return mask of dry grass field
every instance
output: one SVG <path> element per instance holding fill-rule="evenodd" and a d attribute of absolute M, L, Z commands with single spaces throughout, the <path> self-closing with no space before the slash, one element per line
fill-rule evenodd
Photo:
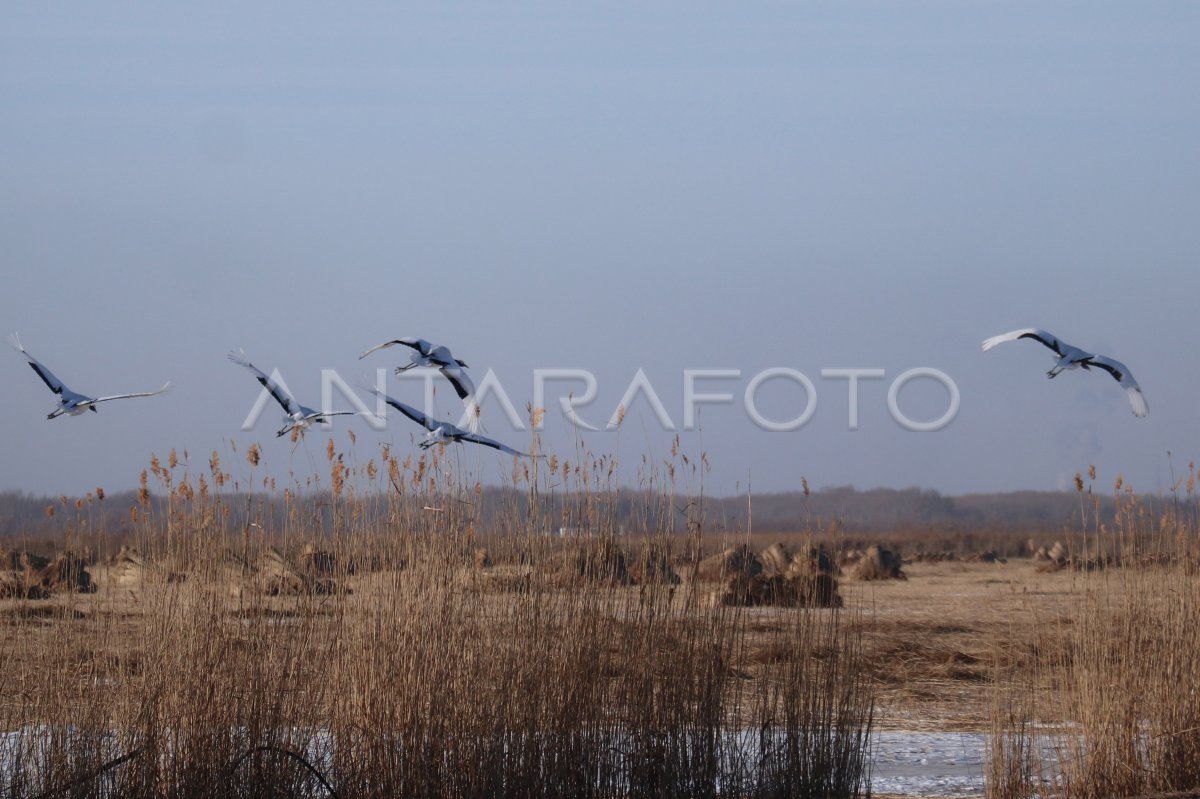
<path fill-rule="evenodd" d="M 216 452 L 199 475 L 175 458 L 152 464 L 141 502 L 130 510 L 133 533 L 79 532 L 90 501 L 61 505 L 63 558 L 42 565 L 10 548 L 0 607 L 0 787 L 10 796 L 857 796 L 869 793 L 872 733 L 891 730 L 970 731 L 988 736 L 987 794 L 996 797 L 1145 795 L 1200 786 L 1200 585 L 1194 575 L 1196 523 L 1188 513 L 1152 514 L 1125 488 L 1115 528 L 1083 523 L 1051 557 L 893 560 L 885 549 L 856 551 L 831 530 L 774 538 L 705 536 L 700 508 L 670 475 L 645 494 L 646 536 L 618 536 L 605 461 L 548 465 L 547 474 L 513 472 L 526 497 L 483 530 L 472 503 L 480 488 L 438 469 L 437 456 L 401 463 L 387 454 L 352 467 L 330 447 L 328 489 L 307 497 L 294 485 L 278 514 L 223 471 Z M 565 520 L 582 521 L 586 532 L 567 540 L 542 534 Z M 888 541 L 889 547 L 919 552 L 920 542 Z M 166 505 L 148 501 L 153 479 Z M 558 497 L 550 519 L 541 494 Z M 252 471 L 261 457 L 254 448 L 244 457 Z"/>

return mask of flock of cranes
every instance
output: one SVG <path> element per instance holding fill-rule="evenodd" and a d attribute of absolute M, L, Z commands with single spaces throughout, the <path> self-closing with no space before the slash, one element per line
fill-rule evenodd
<path fill-rule="evenodd" d="M 419 445 L 423 450 L 438 444 L 466 442 L 489 447 L 514 456 L 529 456 L 478 432 L 480 411 L 474 385 L 467 373 L 467 364 L 454 356 L 447 347 L 412 337 L 401 337 L 372 346 L 360 355 L 360 360 L 376 351 L 398 345 L 410 348 L 409 362 L 395 369 L 397 375 L 416 367 L 436 368 L 448 380 L 467 409 L 468 430 L 443 421 L 439 421 L 373 387 L 367 388 L 387 404 L 427 430 Z M 986 339 L 981 346 L 985 352 L 1001 343 L 1025 339 L 1037 341 L 1053 351 L 1057 358 L 1046 376 L 1053 378 L 1064 371 L 1079 368 L 1090 371 L 1094 367 L 1110 374 L 1126 392 L 1135 416 L 1145 417 L 1149 409 L 1140 387 L 1126 366 L 1114 359 L 1090 353 L 1070 345 L 1043 329 L 1023 328 Z M 51 419 L 64 414 L 78 416 L 89 410 L 96 413 L 98 403 L 119 399 L 154 396 L 167 392 L 172 385 L 169 380 L 156 391 L 91 397 L 74 392 L 25 349 L 14 333 L 9 340 L 11 345 L 25 357 L 29 365 L 59 399 L 59 405 L 46 418 Z M 229 360 L 247 369 L 286 412 L 284 425 L 275 435 L 284 436 L 294 430 L 303 432 L 314 423 L 327 421 L 329 417 L 354 414 L 350 411 L 317 411 L 300 404 L 285 387 L 250 362 L 241 349 L 228 353 Z"/>
<path fill-rule="evenodd" d="M 477 444 L 516 456 L 528 455 L 478 432 L 479 408 L 475 394 L 475 386 L 466 372 L 467 364 L 453 356 L 447 347 L 433 344 L 423 339 L 404 337 L 379 344 L 361 353 L 360 359 L 377 350 L 399 344 L 410 347 L 413 351 L 409 363 L 396 368 L 397 375 L 415 367 L 436 367 L 446 377 L 468 410 L 468 429 L 464 430 L 448 422 L 436 420 L 410 406 L 396 400 L 373 387 L 369 389 L 389 405 L 427 430 L 419 445 L 423 450 L 435 445 L 464 442 Z M 353 411 L 318 411 L 299 403 L 286 388 L 251 362 L 242 349 L 228 353 L 228 360 L 247 369 L 285 411 L 284 426 L 275 434 L 282 437 L 295 429 L 304 432 L 314 423 L 323 422 L 334 416 L 353 415 Z M 118 399 L 153 396 L 166 392 L 172 387 L 170 381 L 157 391 L 90 397 L 73 392 L 46 367 L 26 350 L 14 333 L 9 340 L 10 344 L 24 356 L 32 369 L 59 398 L 59 406 L 46 417 L 52 419 L 63 414 L 80 415 L 89 410 L 95 412 L 97 403 Z"/>

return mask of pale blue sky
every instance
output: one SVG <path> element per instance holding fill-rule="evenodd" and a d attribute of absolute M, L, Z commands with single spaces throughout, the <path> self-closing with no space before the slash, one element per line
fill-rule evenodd
<path fill-rule="evenodd" d="M 711 492 L 789 490 L 800 483 L 930 487 L 949 492 L 1053 488 L 1094 461 L 1107 482 L 1119 471 L 1145 490 L 1166 486 L 1171 449 L 1179 469 L 1200 452 L 1195 398 L 1200 395 L 1195 310 L 1200 294 L 1200 49 L 1200 7 L 1190 3 L 946 4 L 357 4 L 354 9 L 290 5 L 25 4 L 8 9 L 0 35 L 0 130 L 0 323 L 76 390 L 101 394 L 177 383 L 172 396 L 107 404 L 98 415 L 45 421 L 54 399 L 12 351 L 2 358 L 0 407 L 9 431 L 0 470 L 0 487 L 52 493 L 132 486 L 151 453 L 186 447 L 202 462 L 213 449 L 260 440 L 276 470 L 324 470 L 324 434 L 297 448 L 273 438 L 280 414 L 272 408 L 252 435 L 237 431 L 258 387 L 223 355 L 238 345 L 262 368 L 279 367 L 303 403 L 317 404 L 320 368 L 337 368 L 350 380 L 393 361 L 387 353 L 358 364 L 356 353 L 384 338 L 415 334 L 449 345 L 481 375 L 493 367 L 518 406 L 531 399 L 533 368 L 591 369 L 601 388 L 587 419 L 605 420 L 641 366 L 680 425 L 683 369 L 742 369 L 734 394 L 764 367 L 798 368 L 817 383 L 818 413 L 795 433 L 756 431 L 739 403 L 702 410 L 703 435 L 684 435 L 685 449 L 709 451 Z M 982 355 L 980 339 L 1025 325 L 1044 326 L 1071 343 L 1125 360 L 1144 387 L 1152 414 L 1139 421 L 1111 379 L 1077 372 L 1048 382 L 1049 352 L 1024 341 Z M 908 433 L 889 420 L 884 397 L 891 378 L 915 366 L 937 367 L 956 379 L 962 396 L 959 418 L 939 433 Z M 620 436 L 586 435 L 594 452 L 618 451 L 631 470 L 644 452 L 661 459 L 671 442 L 641 405 Z M 863 383 L 859 431 L 846 431 L 846 383 L 819 379 L 821 368 L 885 368 L 888 380 Z M 358 420 L 338 421 L 336 439 L 353 428 L 363 449 L 385 439 L 407 448 L 411 426 L 396 418 L 381 436 Z M 763 411 L 794 417 L 804 399 L 793 385 L 772 383 L 761 392 Z M 943 394 L 915 383 L 903 395 L 914 416 L 940 414 Z M 550 448 L 573 453 L 572 431 L 552 409 L 546 428 Z M 520 447 L 529 442 L 485 402 L 488 432 Z M 487 450 L 467 459 L 487 477 L 501 474 L 500 460 Z M 405 400 L 420 400 L 417 388 L 393 386 Z M 437 407 L 457 410 L 445 385 Z"/>

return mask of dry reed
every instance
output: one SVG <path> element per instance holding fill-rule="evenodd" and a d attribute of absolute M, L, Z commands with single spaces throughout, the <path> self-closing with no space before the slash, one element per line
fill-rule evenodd
<path fill-rule="evenodd" d="M 358 797 L 435 796 L 856 796 L 866 794 L 872 706 L 859 635 L 843 610 L 760 610 L 710 606 L 693 583 L 659 579 L 628 587 L 615 580 L 563 580 L 550 566 L 580 542 L 555 540 L 543 532 L 563 526 L 583 530 L 588 547 L 620 547 L 613 461 L 580 453 L 543 473 L 517 462 L 513 482 L 525 491 L 487 525 L 488 566 L 475 561 L 483 531 L 476 479 L 453 470 L 438 450 L 399 463 L 388 449 L 362 467 L 329 445 L 331 490 L 313 491 L 320 478 L 292 478 L 280 503 L 253 492 L 262 451 L 247 450 L 248 477 L 225 473 L 214 451 L 207 475 L 190 473 L 187 457 L 153 461 L 130 511 L 140 566 L 117 579 L 95 564 L 100 590 L 94 594 L 67 593 L 52 599 L 53 615 L 4 614 L 0 699 L 0 778 L 8 795 L 161 797 L 290 795 Z M 640 499 L 644 534 L 662 559 L 697 552 L 704 504 L 687 499 L 688 535 L 672 534 L 679 499 L 676 481 L 699 473 L 683 455 L 666 477 L 651 473 Z M 292 564 L 306 544 L 310 563 L 319 551 L 320 567 L 287 572 L 288 591 L 266 591 L 263 562 Z M 777 656 L 765 664 L 752 657 L 765 638 Z M 763 612 L 775 619 L 767 633 L 750 629 Z M 96 559 L 107 561 L 110 545 L 101 531 Z"/>
<path fill-rule="evenodd" d="M 1146 502 L 1118 477 L 1114 526 L 1096 523 L 1098 503 L 1092 492 L 1096 472 L 1088 470 L 1089 483 L 1076 476 L 1084 522 L 1071 550 L 1081 552 L 1072 603 L 1052 624 L 1054 645 L 1040 648 L 1028 668 L 996 684 L 988 794 L 999 799 L 1020 799 L 1041 795 L 1090 798 L 1146 795 L 1200 789 L 1200 611 L 1200 584 L 1195 575 L 1196 501 L 1194 477 L 1189 477 L 1187 492 L 1162 513 L 1151 513 Z M 1034 724 L 1040 718 L 1053 724 Z"/>

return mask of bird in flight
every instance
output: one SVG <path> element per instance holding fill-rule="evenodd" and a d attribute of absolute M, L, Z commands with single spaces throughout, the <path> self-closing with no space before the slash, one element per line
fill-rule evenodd
<path fill-rule="evenodd" d="M 1047 331 L 1035 328 L 1026 328 L 1013 331 L 986 339 L 981 346 L 984 352 L 1001 343 L 1027 338 L 1039 342 L 1057 354 L 1055 366 L 1046 373 L 1049 378 L 1054 378 L 1063 371 L 1078 368 L 1089 370 L 1093 366 L 1109 373 L 1126 392 L 1135 416 L 1144 417 L 1148 412 L 1148 406 L 1140 387 L 1126 366 L 1120 362 L 1110 358 L 1089 353 L 1066 343 Z"/>
<path fill-rule="evenodd" d="M 428 431 L 418 445 L 421 449 L 428 449 L 434 445 L 461 442 L 469 442 L 489 447 L 514 456 L 529 457 L 528 453 L 523 453 L 486 436 L 459 428 L 448 422 L 435 420 L 413 407 L 389 397 L 377 388 L 371 386 L 369 390 L 388 404 L 422 426 Z"/>
<path fill-rule="evenodd" d="M 298 428 L 301 433 L 308 429 L 313 423 L 327 422 L 329 417 L 341 415 L 355 415 L 353 411 L 325 412 L 317 411 L 299 404 L 289 392 L 275 380 L 253 365 L 247 358 L 242 349 L 228 352 L 228 359 L 252 372 L 258 381 L 285 410 L 284 426 L 276 433 L 277 438 L 287 434 L 294 428 Z"/>
<path fill-rule="evenodd" d="M 359 356 L 360 360 L 375 351 L 397 345 L 402 345 L 412 349 L 409 363 L 394 369 L 397 375 L 418 367 L 428 367 L 437 368 L 449 381 L 467 409 L 468 427 L 470 432 L 478 432 L 480 409 L 475 395 L 476 389 L 472 381 L 466 372 L 467 364 L 454 356 L 448 348 L 442 345 L 435 345 L 425 340 L 411 337 L 402 337 L 372 346 Z"/>
<path fill-rule="evenodd" d="M 64 414 L 74 416 L 81 415 L 89 410 L 98 412 L 95 406 L 99 403 L 119 399 L 154 396 L 167 392 L 172 386 L 170 379 L 158 390 L 150 392 L 131 393 L 98 397 L 91 397 L 79 394 L 71 390 L 48 369 L 25 349 L 15 333 L 9 337 L 9 344 L 24 355 L 33 370 L 59 398 L 59 407 L 47 415 L 47 419 L 52 419 Z"/>

